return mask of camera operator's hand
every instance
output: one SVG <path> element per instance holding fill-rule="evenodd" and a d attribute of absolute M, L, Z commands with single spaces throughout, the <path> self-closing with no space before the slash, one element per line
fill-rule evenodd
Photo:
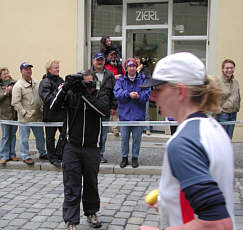
<path fill-rule="evenodd" d="M 70 84 L 69 83 L 65 81 L 62 87 L 63 91 L 67 92 L 70 88 Z"/>

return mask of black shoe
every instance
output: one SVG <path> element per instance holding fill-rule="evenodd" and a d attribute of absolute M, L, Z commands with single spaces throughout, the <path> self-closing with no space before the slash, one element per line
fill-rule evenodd
<path fill-rule="evenodd" d="M 90 225 L 91 227 L 95 228 L 99 228 L 103 225 L 102 224 L 98 219 L 98 216 L 95 214 L 87 216 L 87 221 Z"/>
<path fill-rule="evenodd" d="M 132 166 L 133 168 L 137 168 L 139 166 L 138 162 L 138 158 L 132 158 Z"/>
<path fill-rule="evenodd" d="M 127 157 L 123 157 L 121 163 L 120 162 L 120 167 L 123 168 L 127 166 L 128 164 L 128 158 Z"/>
<path fill-rule="evenodd" d="M 48 160 L 48 158 L 47 154 L 44 155 L 39 157 L 40 160 Z"/>
<path fill-rule="evenodd" d="M 100 156 L 100 163 L 107 163 L 107 160 L 102 156 Z"/>
<path fill-rule="evenodd" d="M 55 161 L 51 163 L 57 168 L 60 169 L 61 167 L 61 163 L 59 161 Z"/>

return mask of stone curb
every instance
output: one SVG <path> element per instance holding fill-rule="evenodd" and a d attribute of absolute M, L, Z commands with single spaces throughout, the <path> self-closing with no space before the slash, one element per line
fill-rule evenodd
<path fill-rule="evenodd" d="M 136 175 L 161 175 L 161 166 L 141 166 L 141 165 L 137 168 L 133 168 L 130 166 L 125 167 L 127 168 L 122 168 L 121 169 L 119 165 L 109 164 L 101 164 L 100 167 L 99 173 L 104 174 L 115 174 Z M 0 164 L 0 169 L 13 169 L 30 170 L 34 170 L 53 171 L 61 171 L 61 169 L 58 169 L 54 166 L 48 162 L 35 162 L 35 164 L 31 166 L 27 165 L 21 161 L 19 162 L 7 162 L 7 164 L 6 165 Z M 235 169 L 235 177 L 238 178 L 243 178 L 243 169 Z"/>

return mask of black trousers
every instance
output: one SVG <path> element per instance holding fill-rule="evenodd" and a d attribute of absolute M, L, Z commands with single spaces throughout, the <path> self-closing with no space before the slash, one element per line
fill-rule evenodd
<path fill-rule="evenodd" d="M 58 157 L 56 153 L 55 142 L 55 135 L 57 130 L 59 129 L 60 134 L 62 131 L 62 127 L 45 127 L 46 139 L 46 145 L 48 157 L 49 161 L 52 163 L 58 160 Z"/>
<path fill-rule="evenodd" d="M 67 142 L 64 147 L 63 159 L 62 163 L 63 171 L 64 195 L 63 212 L 63 218 L 65 222 L 71 222 L 75 224 L 79 224 L 80 220 L 80 208 L 81 196 L 82 198 L 82 202 L 84 213 L 86 216 L 94 214 L 99 211 L 100 207 L 100 200 L 98 190 L 98 180 L 97 176 L 99 171 L 100 159 L 100 149 L 96 148 L 82 148 L 71 143 Z"/>

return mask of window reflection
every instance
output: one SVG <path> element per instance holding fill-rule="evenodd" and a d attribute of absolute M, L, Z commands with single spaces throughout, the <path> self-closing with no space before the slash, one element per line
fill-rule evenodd
<path fill-rule="evenodd" d="M 102 36 L 105 34 L 115 37 L 116 36 L 121 36 L 122 32 L 121 30 L 122 24 L 122 0 L 92 0 L 91 19 L 91 36 L 93 37 L 97 37 Z"/>
<path fill-rule="evenodd" d="M 197 0 L 192 1 L 184 0 L 175 0 L 173 6 L 173 35 L 182 36 L 194 36 L 207 35 L 207 21 L 208 1 L 206 0 Z"/>
<path fill-rule="evenodd" d="M 173 41 L 173 53 L 182 52 L 188 52 L 192 53 L 197 56 L 197 57 L 201 59 L 201 60 L 206 66 L 206 41 L 204 40 L 200 40 L 198 41 Z"/>

